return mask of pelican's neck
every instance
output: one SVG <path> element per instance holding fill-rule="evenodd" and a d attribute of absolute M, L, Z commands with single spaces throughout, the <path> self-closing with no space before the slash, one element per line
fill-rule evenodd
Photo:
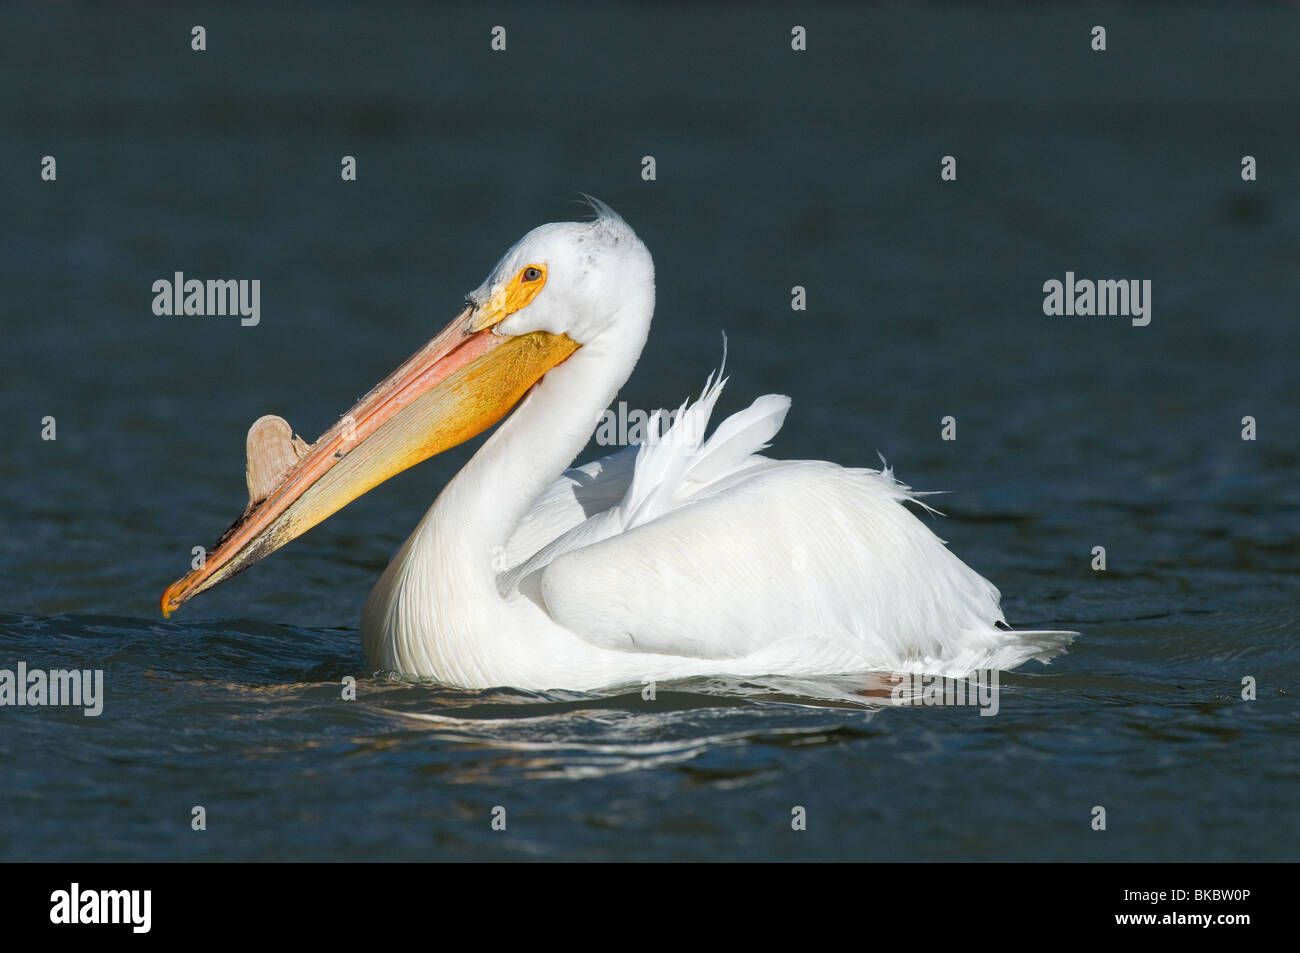
<path fill-rule="evenodd" d="M 602 414 L 631 374 L 645 341 L 645 333 L 631 336 L 610 333 L 598 336 L 546 374 L 444 490 L 431 509 L 432 527 L 444 552 L 453 553 L 466 578 L 473 576 L 477 585 L 496 596 L 495 577 L 501 566 L 497 558 L 533 502 L 572 462 L 587 443 Z M 648 315 L 643 324 L 648 331 Z"/>

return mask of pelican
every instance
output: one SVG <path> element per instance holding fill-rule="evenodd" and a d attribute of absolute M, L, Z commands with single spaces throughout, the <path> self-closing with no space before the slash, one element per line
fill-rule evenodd
<path fill-rule="evenodd" d="M 912 510 L 925 504 L 888 469 L 845 468 L 829 462 L 775 460 L 761 454 L 782 425 L 791 400 L 769 393 L 721 422 L 706 439 L 710 414 L 727 378 L 711 374 L 698 400 L 681 407 L 669 426 L 656 414 L 642 443 L 568 470 L 639 359 L 656 305 L 652 255 L 630 226 L 605 204 L 591 198 L 593 221 L 542 224 L 509 249 L 449 325 L 364 397 L 313 445 L 305 444 L 280 417 L 262 417 L 248 434 L 249 506 L 196 568 L 171 585 L 161 598 L 164 615 L 292 540 L 393 475 L 503 422 L 442 491 L 375 585 L 362 612 L 361 638 L 371 667 L 460 687 L 582 690 L 708 675 L 748 677 L 900 672 L 961 676 L 985 668 L 1006 669 L 1059 654 L 1075 633 L 1010 630 L 1002 616 L 999 590 L 950 552 Z"/>

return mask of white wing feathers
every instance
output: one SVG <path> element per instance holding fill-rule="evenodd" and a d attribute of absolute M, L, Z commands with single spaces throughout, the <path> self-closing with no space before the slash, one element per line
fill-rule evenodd
<path fill-rule="evenodd" d="M 606 649 L 697 658 L 747 659 L 747 668 L 785 673 L 876 670 L 962 674 L 983 667 L 1010 669 L 1030 658 L 1048 659 L 1061 651 L 1070 633 L 1021 633 L 1001 630 L 998 590 L 957 558 L 904 504 L 918 496 L 884 471 L 847 469 L 821 461 L 774 461 L 757 455 L 780 429 L 791 402 L 785 396 L 767 395 L 722 422 L 706 442 L 703 435 L 726 378 L 711 375 L 698 402 L 680 409 L 666 434 L 653 419 L 644 443 L 566 473 L 541 496 L 508 544 L 512 567 L 498 576 L 502 594 L 518 593 L 543 605 L 553 620 L 583 640 Z"/>
<path fill-rule="evenodd" d="M 726 420 L 706 443 L 703 439 L 714 405 L 727 379 L 710 375 L 697 403 L 681 405 L 667 431 L 661 434 L 662 414 L 656 410 L 648 423 L 646 441 L 581 467 L 568 470 L 539 497 L 510 540 L 497 588 L 504 594 L 518 588 L 524 579 L 565 553 L 594 544 L 659 518 L 726 477 L 763 461 L 755 456 L 779 430 L 791 403 L 787 397 L 767 394 Z"/>
<path fill-rule="evenodd" d="M 711 374 L 700 397 L 693 405 L 683 403 L 667 431 L 660 436 L 661 412 L 654 412 L 647 428 L 647 440 L 639 447 L 632 482 L 621 505 L 624 530 L 647 523 L 671 510 L 692 496 L 694 492 L 745 467 L 756 453 L 765 448 L 780 429 L 790 406 L 790 398 L 780 395 L 763 395 L 744 410 L 726 418 L 706 443 L 704 436 L 716 401 L 727 381 L 720 373 L 716 381 Z"/>

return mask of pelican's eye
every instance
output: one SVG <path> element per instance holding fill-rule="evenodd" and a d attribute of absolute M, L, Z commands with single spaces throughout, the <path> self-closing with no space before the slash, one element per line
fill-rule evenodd
<path fill-rule="evenodd" d="M 498 286 L 488 301 L 480 307 L 468 329 L 472 333 L 497 324 L 530 304 L 545 286 L 547 277 L 547 266 L 543 263 L 525 266 L 504 287 Z"/>

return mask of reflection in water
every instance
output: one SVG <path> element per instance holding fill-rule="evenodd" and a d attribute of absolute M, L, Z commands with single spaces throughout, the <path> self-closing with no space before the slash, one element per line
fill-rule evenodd
<path fill-rule="evenodd" d="M 811 679 L 693 679 L 656 688 L 651 699 L 648 689 L 600 694 L 557 692 L 544 701 L 539 693 L 494 692 L 462 693 L 416 687 L 408 679 L 367 691 L 367 704 L 405 726 L 416 726 L 423 738 L 475 751 L 476 760 L 450 781 L 475 782 L 503 771 L 538 778 L 585 778 L 685 763 L 723 748 L 754 745 L 774 748 L 843 743 L 870 735 L 867 725 L 881 708 L 918 704 L 910 677 L 882 672 Z M 358 753 L 388 749 L 413 737 L 356 740 Z M 794 712 L 799 723 L 781 724 Z"/>
<path fill-rule="evenodd" d="M 978 810 L 1051 826 L 1066 790 L 1085 792 L 1117 764 L 1147 804 L 1182 799 L 1188 770 L 1213 770 L 1293 726 L 1285 672 L 1296 668 L 1291 625 L 1270 614 L 1245 612 L 1224 630 L 1223 616 L 1093 627 L 1091 663 L 999 674 L 997 717 L 984 717 L 977 706 L 927 705 L 913 681 L 889 674 L 808 679 L 696 679 L 657 685 L 653 697 L 639 684 L 603 693 L 451 690 L 428 682 L 364 673 L 356 632 L 231 621 L 165 625 L 113 617 L 0 617 L 0 638 L 13 655 L 53 668 L 76 662 L 106 669 L 106 707 L 93 731 L 67 732 L 58 717 L 10 717 L 0 741 L 13 816 L 41 827 L 33 791 L 44 804 L 133 804 L 135 830 L 146 830 L 182 802 L 207 804 L 241 835 L 212 840 L 214 856 L 279 858 L 286 836 L 311 857 L 352 849 L 365 856 L 414 859 L 436 856 L 710 856 L 706 845 L 753 843 L 756 857 L 785 849 L 753 832 L 788 828 L 791 806 L 809 807 L 820 856 L 887 856 L 886 848 L 915 850 L 918 829 L 924 857 L 966 856 L 971 790 L 982 790 Z M 143 840 L 70 846 L 69 857 L 146 856 Z M 480 841 L 489 808 L 507 804 L 519 840 Z M 1233 673 L 1243 665 L 1262 673 L 1260 701 L 1245 706 Z M 83 771 L 51 777 L 35 754 L 54 745 Z M 196 846 L 178 832 L 160 836 L 155 853 L 187 857 Z M 1252 783 L 1286 783 L 1287 762 L 1255 765 Z M 1251 812 L 1215 807 L 1222 822 L 1248 823 Z M 654 831 L 666 838 L 663 851 L 639 840 Z M 1138 794 L 1109 796 L 1139 812 Z M 355 700 L 344 700 L 346 680 L 357 671 Z M 1015 856 L 1038 856 L 1028 843 Z M 1092 848 L 1068 840 L 1072 853 Z"/>

